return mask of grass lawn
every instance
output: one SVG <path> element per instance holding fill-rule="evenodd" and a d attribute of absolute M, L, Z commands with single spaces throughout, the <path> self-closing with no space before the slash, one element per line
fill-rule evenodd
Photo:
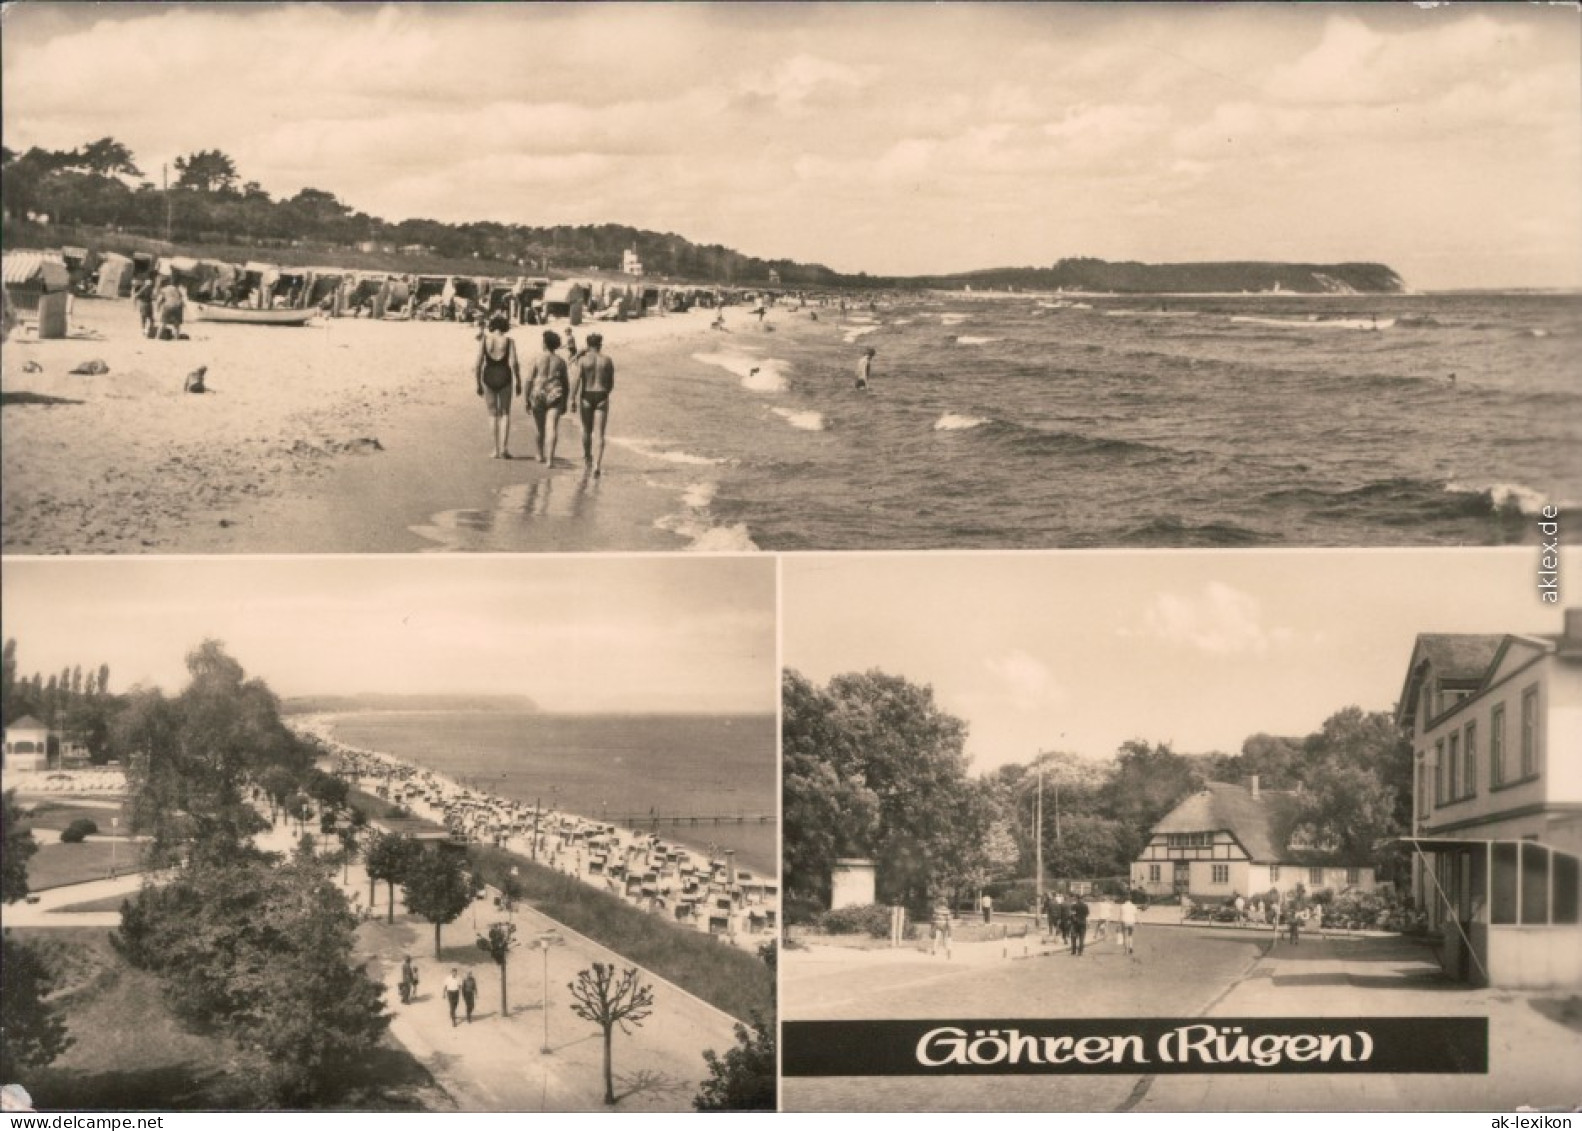
<path fill-rule="evenodd" d="M 75 819 L 86 818 L 95 822 L 102 834 L 109 835 L 112 831 L 112 818 L 120 818 L 119 832 L 126 833 L 130 828 L 130 816 L 126 809 L 123 799 L 114 797 L 90 798 L 86 800 L 115 802 L 114 808 L 81 804 L 73 797 L 32 797 L 19 798 L 19 806 L 28 814 L 23 823 L 26 828 L 34 832 L 35 839 L 42 842 L 58 839 L 58 835 Z"/>
<path fill-rule="evenodd" d="M 42 891 L 61 886 L 109 877 L 113 849 L 116 869 L 119 875 L 142 871 L 140 845 L 99 841 L 76 844 L 64 844 L 57 841 L 41 841 L 39 849 L 27 862 L 28 886 L 33 891 Z"/>
<path fill-rule="evenodd" d="M 52 1066 L 30 1074 L 24 1082 L 40 1111 L 246 1110 L 250 1106 L 244 1090 L 246 1056 L 221 1036 L 188 1032 L 166 1009 L 159 980 L 154 975 L 127 966 L 110 946 L 106 930 L 76 929 L 14 929 L 12 935 L 48 947 L 64 979 L 53 997 L 65 1016 L 73 1044 Z M 425 1069 L 388 1036 L 348 1086 L 340 1105 L 351 1111 L 421 1111 L 450 1106 Z"/>
<path fill-rule="evenodd" d="M 678 927 L 549 868 L 532 863 L 528 858 L 485 845 L 471 848 L 476 867 L 487 882 L 498 888 L 514 865 L 518 870 L 517 880 L 529 905 L 745 1022 L 754 1011 L 773 1017 L 775 985 L 768 966 L 756 956 L 703 933 Z"/>

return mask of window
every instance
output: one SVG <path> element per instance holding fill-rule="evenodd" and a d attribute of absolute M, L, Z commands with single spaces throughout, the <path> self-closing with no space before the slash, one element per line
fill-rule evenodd
<path fill-rule="evenodd" d="M 1316 887 L 1322 885 L 1324 881 L 1324 869 L 1321 867 L 1313 867 L 1308 870 L 1308 883 Z"/>
<path fill-rule="evenodd" d="M 1417 770 L 1416 802 L 1418 816 L 1426 816 L 1429 811 L 1429 804 L 1427 780 L 1427 769 L 1425 764 L 1420 761 Z"/>
<path fill-rule="evenodd" d="M 1360 868 L 1354 867 L 1347 867 L 1344 881 L 1349 885 L 1355 885 L 1360 883 L 1361 879 L 1360 872 Z"/>
<path fill-rule="evenodd" d="M 1161 866 L 1157 864 L 1151 864 L 1149 868 L 1148 880 L 1152 883 L 1157 883 L 1161 881 Z"/>
<path fill-rule="evenodd" d="M 1490 719 L 1489 751 L 1491 782 L 1491 787 L 1497 787 L 1505 781 L 1505 704 L 1496 704 L 1492 709 Z"/>
<path fill-rule="evenodd" d="M 1538 690 L 1536 686 L 1523 691 L 1521 705 L 1521 777 L 1526 778 L 1537 774 L 1537 725 Z"/>
<path fill-rule="evenodd" d="M 1229 864 L 1216 864 L 1212 866 L 1211 882 L 1215 884 L 1227 884 L 1229 881 Z"/>
<path fill-rule="evenodd" d="M 1444 779 L 1444 739 L 1438 739 L 1435 745 L 1434 786 L 1435 806 L 1445 804 Z"/>
<path fill-rule="evenodd" d="M 1477 793 L 1476 760 L 1476 743 L 1477 733 L 1475 721 L 1469 721 L 1465 727 L 1463 739 L 1463 772 L 1462 776 L 1464 796 L 1473 798 Z"/>
<path fill-rule="evenodd" d="M 1190 847 L 1211 847 L 1213 842 L 1213 834 L 1205 832 L 1197 833 L 1175 833 L 1167 834 L 1169 847 L 1173 848 Z"/>
<path fill-rule="evenodd" d="M 1447 795 L 1449 800 L 1453 802 L 1460 799 L 1461 795 L 1460 782 L 1460 759 L 1459 750 L 1460 734 L 1453 733 L 1448 736 Z"/>

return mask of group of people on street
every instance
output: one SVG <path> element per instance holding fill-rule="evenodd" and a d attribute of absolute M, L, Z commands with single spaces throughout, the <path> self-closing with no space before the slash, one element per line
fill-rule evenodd
<path fill-rule="evenodd" d="M 1109 939 L 1111 924 L 1115 927 L 1115 938 L 1129 956 L 1134 953 L 1138 908 L 1131 896 L 1124 896 L 1116 902 L 1107 895 L 1100 895 L 1091 906 L 1081 893 L 1076 894 L 1068 901 L 1061 893 L 1051 893 L 1045 897 L 1046 934 L 1051 938 L 1057 934 L 1073 955 L 1080 956 L 1084 954 L 1091 923 L 1093 942 Z"/>
<path fill-rule="evenodd" d="M 457 1012 L 464 1007 L 465 1022 L 472 1023 L 477 997 L 477 983 L 471 969 L 461 976 L 459 969 L 453 967 L 442 988 L 443 995 L 453 1028 L 461 1022 Z M 411 1004 L 415 997 L 419 978 L 412 956 L 408 955 L 403 958 L 402 970 L 399 979 L 399 992 L 402 1004 Z"/>
<path fill-rule="evenodd" d="M 542 335 L 542 347 L 529 372 L 525 392 L 522 371 L 507 315 L 492 315 L 482 335 L 475 370 L 477 392 L 484 400 L 491 422 L 493 442 L 491 458 L 509 460 L 510 411 L 513 395 L 521 396 L 536 425 L 536 461 L 554 467 L 559 421 L 569 406 L 575 406 L 581 424 L 584 462 L 595 478 L 601 477 L 610 400 L 615 384 L 614 362 L 603 352 L 602 334 L 590 333 L 585 350 L 578 350 L 573 332 L 568 331 L 567 357 L 559 356 L 563 342 L 557 331 L 545 330 Z"/>

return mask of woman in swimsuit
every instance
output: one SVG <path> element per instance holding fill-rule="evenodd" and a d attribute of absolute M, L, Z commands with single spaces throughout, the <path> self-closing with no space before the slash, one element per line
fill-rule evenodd
<path fill-rule="evenodd" d="M 534 363 L 529 385 L 528 404 L 535 423 L 538 461 L 553 468 L 558 440 L 558 423 L 568 404 L 568 373 L 565 360 L 556 352 L 562 344 L 558 333 L 547 329 L 542 335 L 544 349 Z M 549 440 L 546 460 L 545 437 L 547 424 Z"/>
<path fill-rule="evenodd" d="M 602 354 L 602 334 L 594 333 L 587 337 L 587 349 L 575 362 L 575 378 L 571 398 L 577 405 L 583 432 L 582 440 L 585 466 L 591 465 L 595 479 L 601 475 L 610 397 L 613 392 L 615 378 L 613 362 Z M 595 428 L 598 439 L 597 458 L 593 455 L 592 444 Z"/>
<path fill-rule="evenodd" d="M 511 459 L 508 445 L 510 426 L 509 411 L 513 387 L 518 395 L 522 390 L 520 368 L 514 342 L 509 335 L 510 321 L 501 314 L 490 318 L 487 330 L 481 342 L 476 368 L 477 392 L 485 401 L 491 419 L 493 438 L 492 459 Z"/>

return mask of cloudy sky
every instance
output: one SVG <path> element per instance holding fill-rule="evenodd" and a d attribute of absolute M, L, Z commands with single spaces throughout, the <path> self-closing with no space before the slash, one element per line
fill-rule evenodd
<path fill-rule="evenodd" d="M 1171 742 L 1179 752 L 1236 751 L 1252 733 L 1305 736 L 1347 705 L 1386 711 L 1395 705 L 1418 632 L 1559 632 L 1562 613 L 1538 601 L 1536 549 L 1507 550 L 1091 553 L 897 556 L 787 557 L 783 577 L 783 662 L 821 684 L 837 673 L 877 668 L 933 687 L 941 707 L 970 723 L 968 749 L 978 770 L 1031 759 L 1042 748 L 1107 758 L 1128 738 Z M 1567 560 L 1569 585 L 1582 575 L 1582 551 Z"/>
<path fill-rule="evenodd" d="M 3 567 L 5 636 L 17 638 L 21 673 L 109 663 L 117 692 L 141 681 L 176 693 L 186 682 L 184 655 L 206 637 L 218 638 L 245 668 L 283 695 L 360 692 L 445 692 L 530 695 L 544 711 L 773 713 L 777 708 L 774 560 L 770 559 L 371 556 L 358 558 L 7 561 Z"/>
<path fill-rule="evenodd" d="M 555 5 L 57 4 L 34 0 L 4 6 L 3 127 L 7 146 L 66 148 L 109 134 L 129 144 L 148 174 L 184 152 L 219 147 L 277 197 L 316 186 L 375 216 L 555 223 L 619 222 L 855 272 L 921 273 L 1052 262 L 1073 254 L 1152 261 L 1244 258 L 1389 262 L 1415 287 L 1582 286 L 1582 42 L 1576 5 L 642 4 Z"/>

